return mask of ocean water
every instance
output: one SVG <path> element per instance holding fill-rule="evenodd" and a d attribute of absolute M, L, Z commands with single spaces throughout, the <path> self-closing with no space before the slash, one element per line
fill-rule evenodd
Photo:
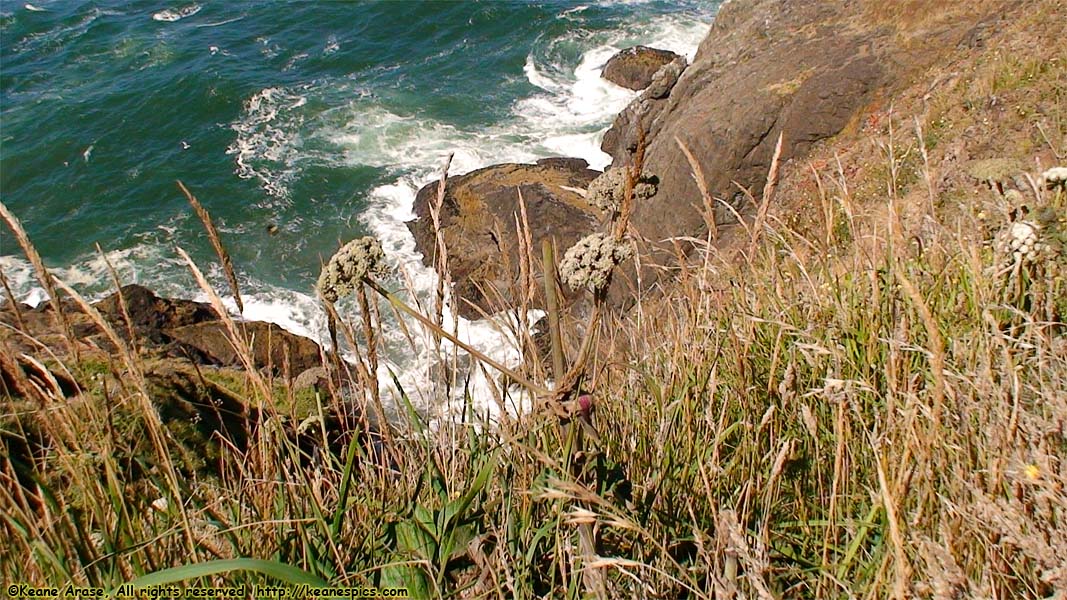
<path fill-rule="evenodd" d="M 612 119 L 635 95 L 600 79 L 600 67 L 616 51 L 639 42 L 693 56 L 719 5 L 716 0 L 637 1 L 323 2 L 164 0 L 145 2 L 39 0 L 29 3 L 1 0 L 0 5 L 0 198 L 20 219 L 50 268 L 89 297 L 104 296 L 112 289 L 98 245 L 126 283 L 139 282 L 166 296 L 202 298 L 174 248 L 186 249 L 222 292 L 226 287 L 210 243 L 174 181 L 182 180 L 212 214 L 237 269 L 247 318 L 271 321 L 322 342 L 326 321 L 312 290 L 322 264 L 343 241 L 376 234 L 398 274 L 390 288 L 408 280 L 424 295 L 434 288 L 434 273 L 422 266 L 406 226 L 417 189 L 437 177 L 447 155 L 454 152 L 451 175 L 500 162 L 529 161 L 548 156 L 578 156 L 601 169 L 610 159 L 599 151 L 599 140 Z M 427 413 L 447 414 L 458 400 L 425 395 L 436 358 L 427 343 L 412 351 L 397 326 L 386 337 L 388 359 L 379 376 L 390 387 L 395 376 Z M 35 304 L 45 297 L 9 231 L 0 230 L 0 265 L 20 300 Z M 459 320 L 460 335 L 502 361 L 514 363 L 520 358 L 498 324 Z M 495 410 L 482 374 L 471 372 L 470 391 L 487 413 Z"/>

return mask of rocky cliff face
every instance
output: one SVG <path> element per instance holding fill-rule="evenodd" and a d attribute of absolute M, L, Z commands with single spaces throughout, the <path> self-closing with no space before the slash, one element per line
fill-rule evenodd
<path fill-rule="evenodd" d="M 601 144 L 617 167 L 631 162 L 641 139 L 645 149 L 644 173 L 658 178 L 658 194 L 636 202 L 631 224 L 649 251 L 639 280 L 632 271 L 617 278 L 611 294 L 614 304 L 626 306 L 637 285 L 649 289 L 686 248 L 669 240 L 706 235 L 702 197 L 682 144 L 699 164 L 707 190 L 716 200 L 716 223 L 727 225 L 752 208 L 745 198 L 760 198 L 779 134 L 783 137 L 781 165 L 808 155 L 817 144 L 852 127 L 881 105 L 891 105 L 895 95 L 921 81 L 928 69 L 982 44 L 1006 19 L 1016 19 L 1027 5 L 1019 0 L 929 1 L 828 0 L 807 3 L 788 0 L 733 0 L 724 4 L 690 66 L 683 57 L 657 62 L 648 87 L 618 116 Z M 503 288 L 515 275 L 502 266 L 501 256 L 518 259 L 505 238 L 512 238 L 518 186 L 532 207 L 529 221 L 536 241 L 554 236 L 562 248 L 596 226 L 595 215 L 559 183 L 540 183 L 545 164 L 535 168 L 504 165 L 479 171 L 450 181 L 442 224 L 453 261 L 450 268 L 458 295 L 480 308 L 488 308 L 482 284 Z M 427 206 L 437 186 L 426 186 L 415 203 L 419 219 L 410 225 L 418 246 L 431 265 L 435 246 Z M 568 173 L 562 185 L 582 188 L 596 174 L 583 168 Z M 474 316 L 477 311 L 468 305 L 463 314 Z"/>
<path fill-rule="evenodd" d="M 924 68 L 981 39 L 983 31 L 1021 6 L 1019 2 L 882 3 L 840 0 L 797 2 L 786 0 L 734 0 L 724 5 L 694 59 L 664 99 L 643 95 L 622 113 L 604 139 L 603 149 L 613 156 L 613 166 L 629 163 L 642 130 L 646 140 L 645 170 L 660 177 L 659 194 L 637 206 L 632 222 L 643 237 L 662 250 L 666 237 L 701 235 L 707 231 L 701 211 L 701 197 L 688 162 L 678 143 L 685 144 L 702 167 L 707 189 L 715 197 L 741 208 L 744 187 L 758 197 L 763 187 L 777 138 L 783 134 L 782 162 L 807 155 L 813 145 L 842 131 L 872 104 L 890 100 L 894 92 L 910 83 Z M 725 219 L 730 212 L 719 211 L 718 219 Z M 675 254 L 660 254 L 667 261 Z"/>

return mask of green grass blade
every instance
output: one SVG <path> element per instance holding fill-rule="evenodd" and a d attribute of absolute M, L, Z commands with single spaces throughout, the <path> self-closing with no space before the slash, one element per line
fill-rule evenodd
<path fill-rule="evenodd" d="M 305 584 L 318 587 L 327 587 L 328 583 L 298 568 L 282 563 L 258 559 L 238 558 L 203 562 L 166 569 L 145 575 L 130 582 L 136 587 L 144 587 L 171 584 L 201 577 L 227 573 L 235 571 L 249 571 L 261 574 L 289 584 Z"/>

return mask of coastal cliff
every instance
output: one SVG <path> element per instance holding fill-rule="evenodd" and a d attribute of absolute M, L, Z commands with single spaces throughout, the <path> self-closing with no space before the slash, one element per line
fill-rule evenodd
<path fill-rule="evenodd" d="M 267 323 L 233 319 L 212 292 L 213 305 L 163 298 L 132 284 L 94 304 L 60 294 L 34 308 L 16 303 L 4 277 L 0 324 L 0 529 L 0 575 L 14 590 L 79 583 L 98 596 L 131 585 L 179 594 L 182 587 L 291 583 L 293 591 L 340 586 L 338 595 L 377 587 L 418 598 L 1024 598 L 1067 598 L 1067 47 L 1064 0 L 940 2 L 733 0 L 726 3 L 692 63 L 666 56 L 603 140 L 616 165 L 601 175 L 576 158 L 488 166 L 421 189 L 410 228 L 428 266 L 443 245 L 460 312 L 476 317 L 516 301 L 537 306 L 539 242 L 581 249 L 560 261 L 570 307 L 549 309 L 550 335 L 535 336 L 499 317 L 461 326 L 494 325 L 527 363 L 488 357 L 444 328 L 443 310 L 418 294 L 413 308 L 377 273 L 384 250 L 374 237 L 356 239 L 326 264 L 321 298 L 344 357 Z M 384 358 L 395 349 L 429 358 L 418 380 L 400 379 Z M 17 221 L 2 202 L 3 216 L 35 267 L 41 263 Z M 478 372 L 489 382 L 492 406 L 474 402 Z M 644 154 L 643 173 L 619 169 Z"/>
<path fill-rule="evenodd" d="M 973 3 L 969 2 L 895 3 L 837 1 L 821 2 L 792 2 L 781 0 L 741 0 L 725 3 L 692 62 L 666 97 L 658 99 L 639 98 L 622 113 L 604 137 L 603 150 L 613 156 L 613 165 L 629 164 L 642 131 L 646 139 L 645 170 L 660 177 L 658 196 L 637 206 L 632 223 L 653 248 L 664 250 L 663 239 L 682 236 L 702 236 L 707 232 L 701 209 L 701 195 L 682 146 L 686 146 L 700 166 L 708 193 L 742 210 L 747 192 L 760 199 L 778 136 L 782 135 L 781 163 L 807 156 L 814 145 L 855 124 L 876 106 L 891 103 L 895 94 L 920 81 L 925 70 L 977 46 L 1025 6 L 1023 2 Z M 727 221 L 730 213 L 720 208 L 716 220 Z"/>
<path fill-rule="evenodd" d="M 750 215 L 761 197 L 778 137 L 783 140 L 779 161 L 788 172 L 791 161 L 807 157 L 818 144 L 848 130 L 855 133 L 869 115 L 883 109 L 912 88 L 933 85 L 931 67 L 948 62 L 973 60 L 975 50 L 993 43 L 1007 23 L 1017 23 L 1026 10 L 1026 2 L 884 3 L 837 1 L 806 3 L 778 0 L 736 0 L 723 5 L 691 64 L 666 62 L 658 82 L 642 92 L 616 119 L 603 138 L 602 149 L 611 156 L 613 167 L 629 164 L 643 139 L 644 171 L 658 180 L 658 193 L 635 204 L 631 225 L 648 257 L 638 285 L 633 268 L 613 286 L 612 297 L 616 305 L 629 306 L 635 293 L 655 287 L 666 266 L 676 261 L 679 250 L 688 253 L 689 243 L 675 240 L 706 237 L 708 227 L 703 200 L 687 151 L 698 164 L 706 190 L 713 199 L 715 224 L 728 227 L 740 216 Z M 517 278 L 517 264 L 511 260 L 511 276 L 501 278 L 500 255 L 490 237 L 459 225 L 444 232 L 452 247 L 481 247 L 472 255 L 464 253 L 452 275 L 459 296 L 485 310 L 487 306 L 479 289 Z M 428 266 L 435 252 L 428 208 L 437 184 L 424 187 L 415 203 L 418 220 L 410 224 Z M 515 193 L 503 195 L 494 193 L 492 215 L 512 230 L 519 199 Z M 597 221 L 589 215 L 573 223 L 570 235 L 556 239 L 563 251 L 575 234 L 593 232 Z M 548 222 L 530 221 L 536 239 L 550 237 Z M 484 216 L 478 207 L 462 218 L 479 222 Z M 539 185 L 539 177 L 531 172 L 521 185 Z M 478 278 L 476 270 L 495 273 L 493 278 Z M 475 255 L 480 269 L 464 265 Z"/>

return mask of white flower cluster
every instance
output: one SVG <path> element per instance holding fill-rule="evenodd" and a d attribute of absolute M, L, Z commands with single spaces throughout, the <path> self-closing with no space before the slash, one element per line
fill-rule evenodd
<path fill-rule="evenodd" d="M 613 211 L 618 210 L 625 196 L 625 189 L 629 170 L 625 167 L 613 167 L 608 169 L 589 184 L 586 194 L 586 200 L 603 211 Z M 642 200 L 652 197 L 656 192 L 656 186 L 643 177 L 634 185 L 633 194 L 634 200 Z"/>
<path fill-rule="evenodd" d="M 379 241 L 375 237 L 367 236 L 352 241 L 343 246 L 324 267 L 318 281 L 317 288 L 322 298 L 331 303 L 351 293 L 362 280 L 369 275 L 384 273 L 384 252 Z"/>
<path fill-rule="evenodd" d="M 615 267 L 633 256 L 633 248 L 624 240 L 617 241 L 610 234 L 594 233 L 580 240 L 566 252 L 560 266 L 560 273 L 563 280 L 571 289 L 576 290 L 589 287 L 598 292 L 605 288 Z"/>
<path fill-rule="evenodd" d="M 1042 176 L 1042 180 L 1047 189 L 1054 189 L 1058 187 L 1060 188 L 1067 189 L 1067 167 L 1055 167 L 1045 171 Z"/>
<path fill-rule="evenodd" d="M 1002 235 L 1001 249 L 1006 254 L 1010 255 L 1016 264 L 1030 264 L 1038 262 L 1049 252 L 1049 246 L 1042 241 L 1040 233 L 1041 228 L 1037 224 L 1027 221 L 1013 222 Z"/>

